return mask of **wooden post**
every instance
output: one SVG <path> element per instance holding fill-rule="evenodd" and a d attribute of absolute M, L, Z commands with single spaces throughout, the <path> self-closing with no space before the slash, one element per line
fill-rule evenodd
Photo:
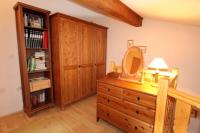
<path fill-rule="evenodd" d="M 110 17 L 112 17 L 125 22 L 131 25 L 138 27 L 142 26 L 142 22 L 143 18 L 124 4 L 119 0 L 71 0 L 71 1 L 79 4 L 93 10 L 93 11 L 101 13 Z"/>
<path fill-rule="evenodd" d="M 163 132 L 165 117 L 166 104 L 168 89 L 168 80 L 166 79 L 160 79 L 159 84 L 159 88 L 157 89 L 159 89 L 157 97 L 156 106 L 155 122 L 154 129 L 154 133 L 163 133 Z"/>
<path fill-rule="evenodd" d="M 174 128 L 174 133 L 187 133 L 188 126 L 190 118 L 191 110 L 191 105 L 184 102 L 180 100 L 177 100 L 176 104 L 175 115 L 174 126 L 173 130 Z"/>

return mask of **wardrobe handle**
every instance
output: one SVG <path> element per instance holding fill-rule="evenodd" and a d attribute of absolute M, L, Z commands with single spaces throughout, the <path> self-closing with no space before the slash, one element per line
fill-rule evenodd
<path fill-rule="evenodd" d="M 138 130 L 138 127 L 136 126 L 133 128 L 136 130 Z"/>
<path fill-rule="evenodd" d="M 137 101 L 140 101 L 140 97 L 137 97 Z"/>
<path fill-rule="evenodd" d="M 139 114 L 139 111 L 137 109 L 136 114 Z"/>
<path fill-rule="evenodd" d="M 108 98 L 107 102 L 109 103 L 110 101 Z"/>

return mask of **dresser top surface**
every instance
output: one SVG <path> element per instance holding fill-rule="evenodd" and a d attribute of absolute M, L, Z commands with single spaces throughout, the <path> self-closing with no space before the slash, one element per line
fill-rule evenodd
<path fill-rule="evenodd" d="M 98 80 L 98 82 L 107 84 L 123 88 L 132 90 L 144 93 L 155 96 L 157 96 L 158 90 L 158 88 L 156 87 L 151 86 L 151 84 L 147 83 L 139 83 L 126 81 L 118 79 L 105 77 L 105 78 Z"/>

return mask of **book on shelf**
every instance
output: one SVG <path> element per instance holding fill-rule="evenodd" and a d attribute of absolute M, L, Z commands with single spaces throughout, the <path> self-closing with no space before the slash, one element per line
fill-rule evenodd
<path fill-rule="evenodd" d="M 24 38 L 25 36 L 25 42 L 26 48 L 44 48 L 44 49 L 48 48 L 48 32 L 46 31 L 40 31 L 29 29 L 25 29 Z"/>
<path fill-rule="evenodd" d="M 24 25 L 27 26 L 35 28 L 44 28 L 44 18 L 42 16 L 30 13 L 26 12 L 24 12 Z"/>
<path fill-rule="evenodd" d="M 32 105 L 35 106 L 36 106 L 42 103 L 46 102 L 46 97 L 45 90 L 42 90 L 42 91 L 32 94 L 31 97 Z"/>
<path fill-rule="evenodd" d="M 45 30 L 43 33 L 43 48 L 48 48 L 48 34 Z"/>
<path fill-rule="evenodd" d="M 47 64 L 45 59 L 46 55 L 44 51 L 39 51 L 41 52 L 34 52 L 34 54 L 29 57 L 27 63 L 29 73 L 30 72 L 32 72 L 42 70 L 47 70 L 47 65 L 45 64 Z"/>

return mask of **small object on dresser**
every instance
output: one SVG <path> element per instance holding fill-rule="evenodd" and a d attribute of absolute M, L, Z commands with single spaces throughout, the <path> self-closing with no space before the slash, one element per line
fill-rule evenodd
<path fill-rule="evenodd" d="M 120 74 L 120 73 L 115 72 L 111 72 L 107 74 L 106 77 L 113 78 L 119 78 Z"/>

